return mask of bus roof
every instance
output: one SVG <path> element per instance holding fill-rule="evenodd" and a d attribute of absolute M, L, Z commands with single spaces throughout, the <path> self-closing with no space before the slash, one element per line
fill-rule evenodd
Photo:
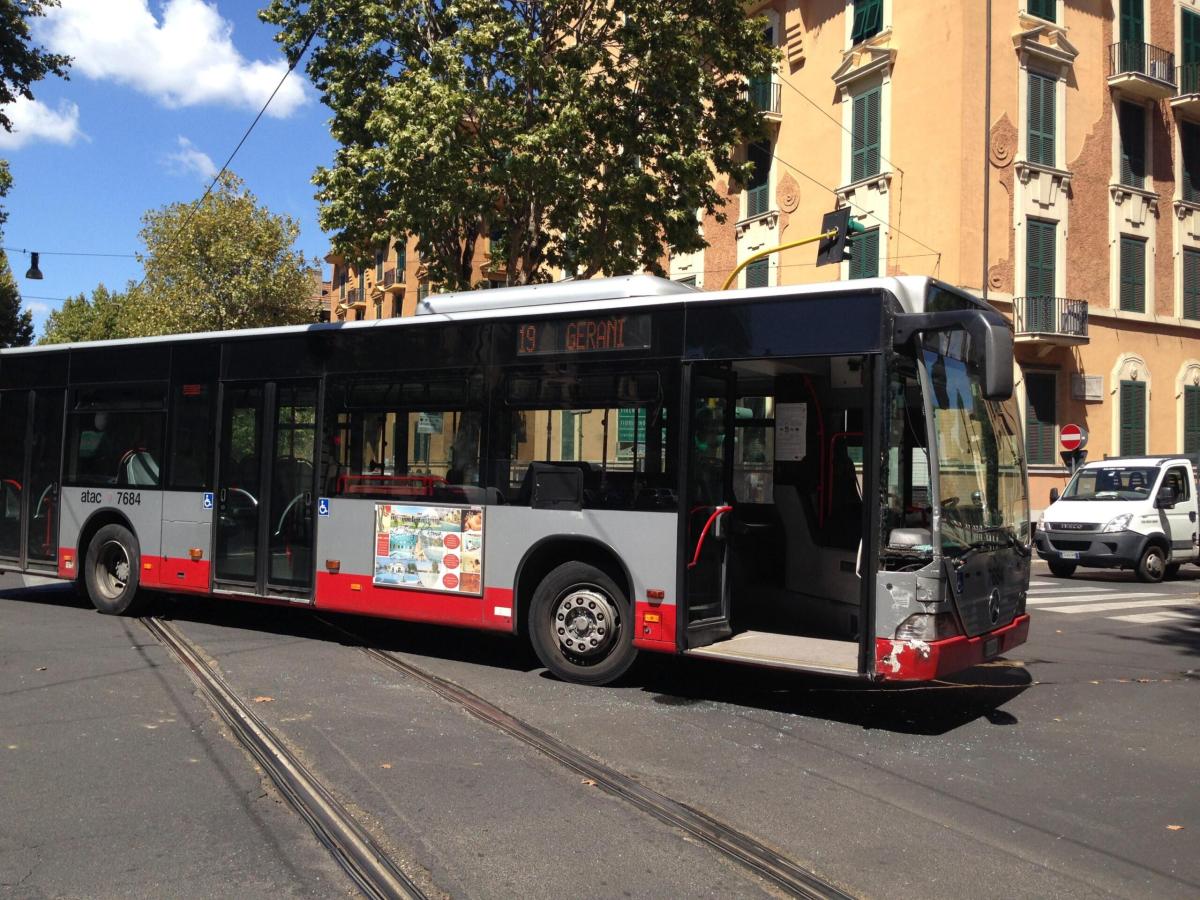
<path fill-rule="evenodd" d="M 225 340 L 371 328 L 406 327 L 421 323 L 464 321 L 574 312 L 599 312 L 628 308 L 681 304 L 687 305 L 735 300 L 742 302 L 785 297 L 823 296 L 883 290 L 896 298 L 905 312 L 923 312 L 929 286 L 936 285 L 985 307 L 984 302 L 957 288 L 926 276 L 895 276 L 801 285 L 705 292 L 670 280 L 649 275 L 633 275 L 610 278 L 560 282 L 436 295 L 419 315 L 406 317 L 165 335 L 2 349 L 0 356 L 60 351 L 73 348 L 118 346 L 124 344 L 169 343 L 187 341 Z"/>

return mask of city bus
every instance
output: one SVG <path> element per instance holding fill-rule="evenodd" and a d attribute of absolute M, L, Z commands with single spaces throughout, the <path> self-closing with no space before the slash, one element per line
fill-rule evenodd
<path fill-rule="evenodd" d="M 753 665 L 891 681 L 931 680 L 1003 654 L 1026 640 L 1031 533 L 1026 469 L 1013 389 L 1012 328 L 991 306 L 934 279 L 900 276 L 812 286 L 705 292 L 649 275 L 429 296 L 412 317 L 5 350 L 0 353 L 0 569 L 72 581 L 101 613 L 138 615 L 154 592 L 272 603 L 509 633 L 528 640 L 545 666 L 561 679 L 602 685 L 620 676 L 642 651 L 685 654 Z"/>

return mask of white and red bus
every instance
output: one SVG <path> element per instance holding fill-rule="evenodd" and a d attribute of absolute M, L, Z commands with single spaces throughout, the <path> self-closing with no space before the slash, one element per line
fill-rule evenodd
<path fill-rule="evenodd" d="M 683 653 L 759 665 L 891 680 L 932 679 L 1006 652 L 1025 639 L 1031 532 L 1023 446 L 1012 390 L 1012 330 L 992 307 L 925 277 L 884 278 L 810 287 L 705 293 L 648 275 L 431 297 L 409 318 L 0 351 L 0 568 L 75 581 L 103 613 L 137 614 L 148 590 L 270 602 L 506 632 L 527 637 L 547 667 L 563 679 L 602 684 L 624 673 L 639 651 Z"/>

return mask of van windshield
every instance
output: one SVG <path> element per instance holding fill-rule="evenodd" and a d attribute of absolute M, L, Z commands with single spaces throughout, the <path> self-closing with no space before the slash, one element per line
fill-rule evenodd
<path fill-rule="evenodd" d="M 1138 466 L 1107 466 L 1079 470 L 1062 495 L 1062 499 L 1071 500 L 1135 501 L 1149 498 L 1159 472 L 1156 467 Z"/>

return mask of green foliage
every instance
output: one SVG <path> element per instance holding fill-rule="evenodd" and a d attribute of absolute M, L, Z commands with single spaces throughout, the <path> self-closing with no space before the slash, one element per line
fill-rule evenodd
<path fill-rule="evenodd" d="M 0 348 L 26 346 L 32 344 L 33 332 L 32 316 L 29 310 L 21 311 L 19 291 L 5 253 L 0 250 Z"/>
<path fill-rule="evenodd" d="M 130 297 L 131 315 L 126 321 L 132 334 L 141 335 L 211 331 L 315 322 L 317 312 L 311 300 L 313 274 L 303 255 L 292 249 L 300 230 L 293 218 L 274 214 L 260 204 L 237 177 L 227 172 L 200 205 L 177 203 L 146 213 L 140 234 L 146 251 L 138 256 L 145 269 L 145 280 Z"/>
<path fill-rule="evenodd" d="M 65 78 L 70 57 L 47 53 L 44 48 L 31 46 L 29 20 L 44 15 L 45 8 L 59 5 L 57 0 L 0 0 L 0 128 L 12 132 L 12 122 L 3 109 L 21 96 L 32 99 L 31 84 L 51 74 Z"/>
<path fill-rule="evenodd" d="M 706 245 L 697 228 L 697 209 L 723 218 L 715 173 L 744 181 L 749 172 L 736 156 L 739 145 L 761 133 L 761 119 L 745 91 L 746 80 L 768 78 L 776 53 L 763 42 L 763 21 L 746 17 L 743 0 L 506 0 L 273 0 L 261 17 L 281 29 L 277 37 L 294 61 L 316 35 L 307 71 L 333 113 L 331 132 L 340 145 L 332 165 L 316 170 L 322 227 L 335 232 L 334 247 L 353 259 L 391 235 L 416 234 L 431 279 L 453 289 L 469 287 L 480 277 L 471 264 L 478 243 L 492 233 L 491 263 L 514 283 L 544 281 L 558 268 L 585 277 L 647 268 L 658 273 L 666 251 L 692 252 Z"/>
<path fill-rule="evenodd" d="M 137 284 L 130 281 L 125 292 L 111 291 L 101 284 L 93 290 L 90 300 L 83 294 L 67 299 L 58 310 L 52 311 L 46 321 L 38 344 L 50 344 L 111 339 L 130 336 L 134 331 L 132 321 L 136 319 L 133 296 Z"/>

